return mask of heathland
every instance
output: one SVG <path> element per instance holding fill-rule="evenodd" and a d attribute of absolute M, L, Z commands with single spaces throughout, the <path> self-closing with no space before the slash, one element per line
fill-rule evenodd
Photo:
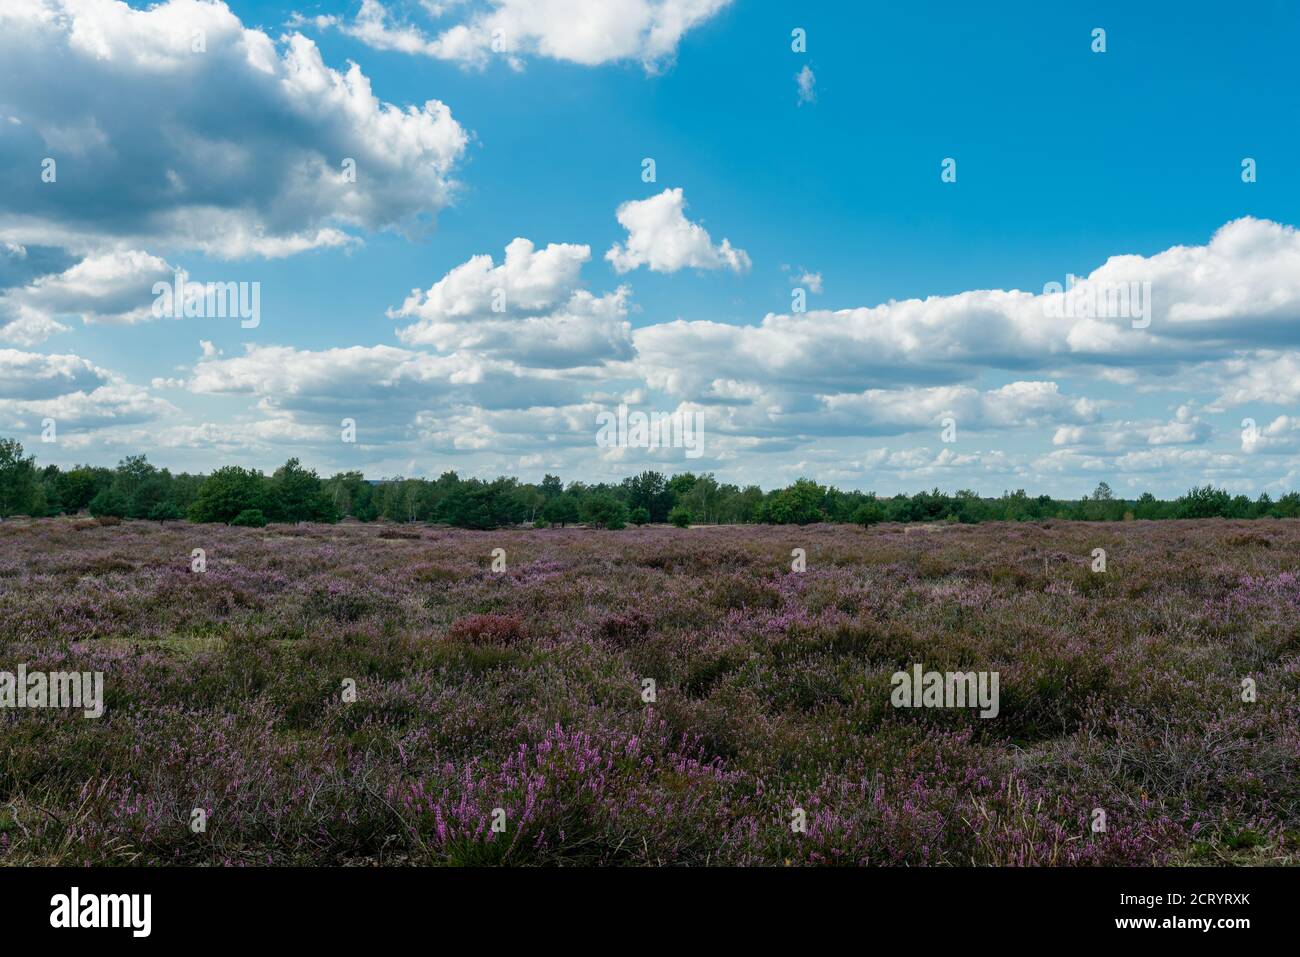
<path fill-rule="evenodd" d="M 1282 519 L 954 524 L 469 531 L 414 524 L 217 525 L 53 518 L 0 522 L 0 671 L 102 672 L 105 710 L 98 719 L 67 708 L 0 708 L 0 859 L 7 863 L 182 864 L 1025 864 L 1294 863 L 1300 820 L 1300 523 Z M 897 708 L 891 701 L 891 676 L 915 668 L 998 675 L 999 707 L 992 718 L 971 707 Z"/>

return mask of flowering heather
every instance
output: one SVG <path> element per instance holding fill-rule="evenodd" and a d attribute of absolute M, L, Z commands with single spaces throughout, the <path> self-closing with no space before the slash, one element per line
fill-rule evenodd
<path fill-rule="evenodd" d="M 1295 863 L 1300 832 L 1300 523 L 1282 520 L 898 526 L 719 527 L 475 532 L 416 525 L 205 526 L 128 522 L 113 526 L 52 519 L 0 523 L 0 671 L 103 671 L 105 715 L 95 720 L 64 708 L 0 708 L 0 862 L 26 864 L 403 864 L 1090 865 Z M 1001 708 L 990 720 L 967 708 L 894 708 L 890 675 L 919 665 L 942 672 L 998 672 Z M 1106 571 L 1092 571 L 1093 549 L 1106 549 Z M 794 548 L 806 550 L 806 571 L 791 570 Z M 205 571 L 192 568 L 193 549 L 205 550 Z"/>

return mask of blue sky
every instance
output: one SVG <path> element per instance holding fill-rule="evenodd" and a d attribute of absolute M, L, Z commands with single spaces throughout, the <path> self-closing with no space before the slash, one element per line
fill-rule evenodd
<path fill-rule="evenodd" d="M 1279 0 L 1230 17 L 1212 3 L 794 5 L 756 0 L 505 0 L 127 5 L 100 0 L 13 0 L 0 15 L 0 174 L 15 187 L 0 197 L 0 434 L 17 435 L 41 461 L 110 463 L 137 450 L 176 470 L 234 462 L 271 468 L 293 454 L 324 471 L 358 467 L 370 475 L 503 474 L 613 480 L 644 468 L 710 470 L 735 483 L 783 484 L 799 476 L 887 493 L 933 486 L 1080 495 L 1104 479 L 1123 493 L 1175 494 L 1205 480 L 1252 494 L 1299 488 L 1300 220 L 1298 98 L 1292 65 L 1300 9 Z M 648 411 L 702 413 L 706 452 L 596 446 L 596 414 L 620 402 Z M 260 283 L 260 321 L 153 316 L 154 282 L 181 268 L 196 282 Z M 1148 324 L 1119 315 L 1054 318 L 1044 284 L 1089 276 L 1082 292 L 1150 283 Z M 357 421 L 357 442 L 340 441 L 343 418 Z M 343 157 L 356 159 L 356 183 L 337 173 Z M 806 31 L 806 51 L 791 50 L 794 29 Z M 655 182 L 642 181 L 644 158 L 655 159 Z"/>

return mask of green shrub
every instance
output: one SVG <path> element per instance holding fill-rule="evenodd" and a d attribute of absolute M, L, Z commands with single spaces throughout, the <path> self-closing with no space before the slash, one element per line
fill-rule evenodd
<path fill-rule="evenodd" d="M 88 508 L 93 517 L 113 517 L 120 518 L 126 516 L 128 509 L 128 502 L 122 494 L 110 487 L 105 489 L 96 495 L 90 502 Z"/>
<path fill-rule="evenodd" d="M 257 509 L 245 509 L 233 518 L 229 523 L 234 526 L 255 527 L 266 527 L 267 521 L 261 510 Z"/>
<path fill-rule="evenodd" d="M 873 498 L 857 508 L 853 515 L 853 523 L 867 527 L 882 522 L 885 517 L 884 509 L 879 502 Z"/>
<path fill-rule="evenodd" d="M 147 516 L 150 520 L 159 521 L 173 521 L 182 519 L 184 517 L 178 506 L 172 502 L 160 502 L 151 508 Z"/>
<path fill-rule="evenodd" d="M 605 493 L 597 493 L 584 500 L 581 511 L 583 520 L 594 526 L 617 530 L 625 527 L 628 515 L 627 506 L 612 495 Z"/>

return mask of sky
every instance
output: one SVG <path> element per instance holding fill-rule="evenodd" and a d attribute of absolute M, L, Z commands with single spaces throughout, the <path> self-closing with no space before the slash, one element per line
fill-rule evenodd
<path fill-rule="evenodd" d="M 442 474 L 615 481 L 643 470 L 713 472 L 721 480 L 773 488 L 800 477 L 887 494 L 933 487 L 1078 497 L 1106 480 L 1118 494 L 1171 496 L 1206 482 L 1254 496 L 1300 489 L 1300 92 L 1293 69 L 1300 5 L 1267 0 L 1229 14 L 1211 2 L 854 4 L 711 0 L 371 0 L 340 2 L 5 0 L 0 13 L 0 436 L 16 436 L 39 462 L 111 464 L 131 453 L 180 472 L 237 464 L 271 470 L 293 455 L 325 474 L 358 468 L 370 478 Z M 604 442 L 598 422 L 620 407 L 700 423 L 695 448 Z"/>

